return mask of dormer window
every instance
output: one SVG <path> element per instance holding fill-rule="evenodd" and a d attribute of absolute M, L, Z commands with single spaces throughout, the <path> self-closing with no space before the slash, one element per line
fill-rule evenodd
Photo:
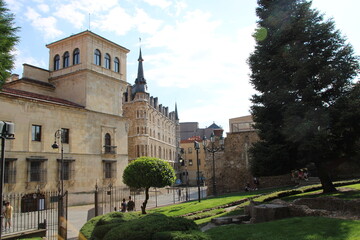
<path fill-rule="evenodd" d="M 60 69 L 60 56 L 59 55 L 55 55 L 54 60 L 54 69 L 55 71 Z"/>
<path fill-rule="evenodd" d="M 66 51 L 63 56 L 63 68 L 69 67 L 69 59 L 70 57 L 69 52 Z"/>
<path fill-rule="evenodd" d="M 114 71 L 118 73 L 119 73 L 120 65 L 119 59 L 116 57 L 115 56 L 114 63 Z"/>
<path fill-rule="evenodd" d="M 94 64 L 99 65 L 97 66 L 101 66 L 101 53 L 97 48 L 94 53 Z"/>
<path fill-rule="evenodd" d="M 76 48 L 73 53 L 73 65 L 79 64 L 80 62 L 80 52 L 78 48 Z"/>
<path fill-rule="evenodd" d="M 109 54 L 107 52 L 105 55 L 105 68 L 110 69 L 110 65 L 111 59 Z"/>

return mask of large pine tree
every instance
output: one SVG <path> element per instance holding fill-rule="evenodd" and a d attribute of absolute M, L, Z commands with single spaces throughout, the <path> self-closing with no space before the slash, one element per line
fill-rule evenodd
<path fill-rule="evenodd" d="M 14 15 L 9 12 L 5 5 L 4 0 L 0 0 L 0 90 L 2 85 L 9 76 L 10 75 L 10 71 L 13 67 L 14 61 L 13 56 L 11 52 L 18 41 L 18 37 L 16 35 L 17 30 L 18 32 L 18 27 L 13 27 Z"/>
<path fill-rule="evenodd" d="M 253 162 L 252 169 L 255 175 L 273 175 L 286 173 L 298 167 L 303 167 L 308 163 L 314 163 L 325 192 L 335 191 L 328 170 L 353 155 L 360 136 L 359 123 L 347 121 L 360 118 L 358 107 L 350 102 L 359 102 L 360 96 L 352 93 L 356 87 L 353 80 L 359 71 L 359 63 L 352 48 L 335 28 L 333 20 L 325 20 L 322 14 L 315 10 L 311 9 L 311 2 L 303 0 L 258 0 L 257 15 L 259 17 L 257 30 L 254 36 L 257 42 L 255 49 L 248 59 L 251 70 L 251 83 L 258 92 L 252 98 L 252 112 L 261 140 L 252 147 Z"/>

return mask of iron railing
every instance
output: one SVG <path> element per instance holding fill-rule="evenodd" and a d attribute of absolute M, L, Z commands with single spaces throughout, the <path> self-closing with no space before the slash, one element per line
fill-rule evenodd
<path fill-rule="evenodd" d="M 11 222 L 11 228 L 7 228 L 2 232 L 2 236 L 6 236 L 38 229 L 47 229 L 47 239 L 52 240 L 58 239 L 58 216 L 59 192 L 48 192 L 36 191 L 32 193 L 15 193 L 3 194 L 4 202 L 9 202 L 13 208 L 13 212 Z M 65 218 L 67 218 L 67 207 L 66 198 L 64 196 Z M 5 227 L 5 222 L 0 223 Z"/>

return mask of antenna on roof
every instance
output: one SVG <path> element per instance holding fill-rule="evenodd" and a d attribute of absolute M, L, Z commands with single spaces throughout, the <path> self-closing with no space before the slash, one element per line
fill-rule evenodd
<path fill-rule="evenodd" d="M 89 32 L 91 28 L 90 27 L 90 12 L 89 14 L 88 23 L 89 26 L 88 27 Z"/>

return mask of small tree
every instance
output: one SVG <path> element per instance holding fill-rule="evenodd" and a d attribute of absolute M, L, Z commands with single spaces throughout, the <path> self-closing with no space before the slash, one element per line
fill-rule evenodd
<path fill-rule="evenodd" d="M 145 188 L 145 200 L 141 206 L 142 214 L 146 214 L 146 208 L 147 202 L 149 198 L 149 188 L 154 187 L 163 188 L 161 187 L 169 186 L 173 184 L 175 180 L 175 172 L 169 163 L 163 160 L 155 158 L 147 157 L 140 157 L 129 164 L 125 169 L 123 175 L 123 182 L 128 186 L 132 188 Z"/>
<path fill-rule="evenodd" d="M 9 76 L 10 75 L 10 71 L 13 67 L 14 60 L 11 52 L 19 39 L 15 34 L 19 28 L 17 27 L 13 27 L 14 15 L 8 12 L 8 10 L 5 6 L 4 0 L 0 0 L 0 90 L 2 85 Z"/>

